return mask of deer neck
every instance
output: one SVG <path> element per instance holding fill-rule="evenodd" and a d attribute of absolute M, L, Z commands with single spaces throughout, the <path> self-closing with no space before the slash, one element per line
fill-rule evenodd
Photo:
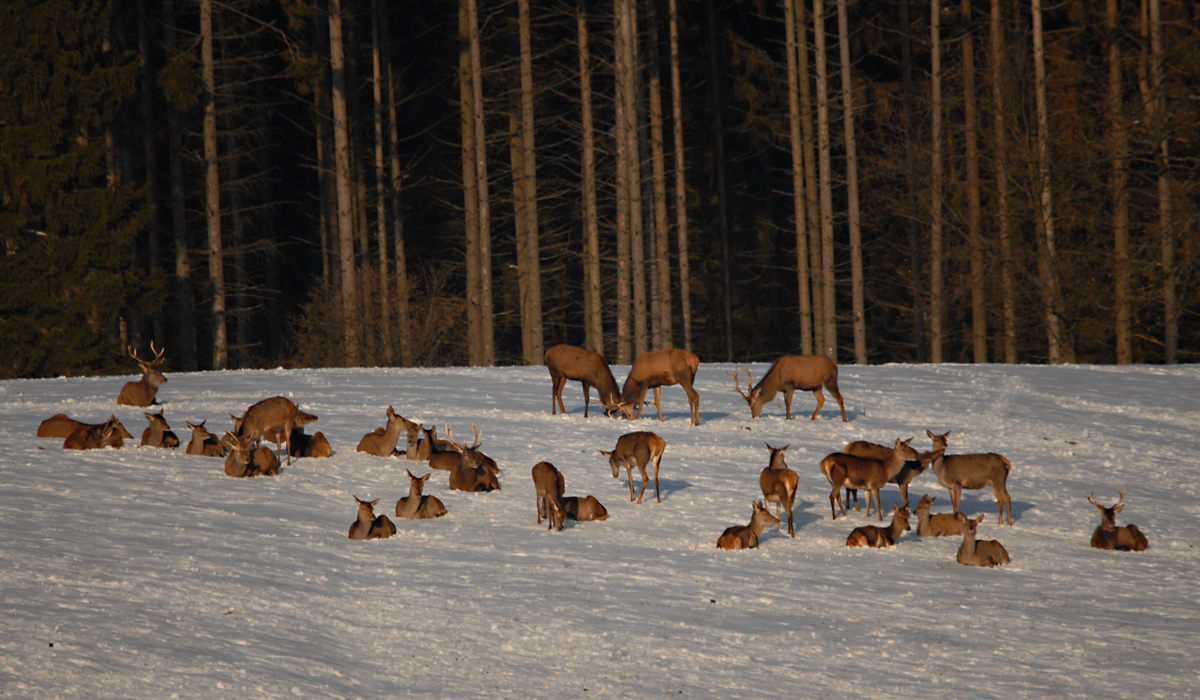
<path fill-rule="evenodd" d="M 904 530 L 899 515 L 894 513 L 892 521 L 888 531 L 889 537 L 894 544 L 903 534 Z"/>

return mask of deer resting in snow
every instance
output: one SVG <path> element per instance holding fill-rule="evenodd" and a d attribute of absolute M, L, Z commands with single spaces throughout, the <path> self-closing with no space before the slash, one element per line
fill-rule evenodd
<path fill-rule="evenodd" d="M 577 521 L 603 521 L 607 519 L 608 513 L 605 507 L 592 494 L 582 498 L 574 496 L 567 496 L 562 499 L 562 507 L 567 516 Z"/>
<path fill-rule="evenodd" d="M 221 457 L 225 456 L 225 450 L 218 438 L 205 428 L 205 420 L 195 424 L 186 422 L 192 433 L 192 437 L 186 448 L 186 454 L 200 456 Z"/>
<path fill-rule="evenodd" d="M 562 392 L 567 380 L 576 380 L 581 382 L 585 396 L 584 417 L 588 416 L 591 388 L 595 387 L 606 414 L 620 413 L 631 420 L 634 414 L 633 407 L 622 402 L 615 379 L 608 364 L 600 354 L 581 347 L 565 344 L 558 344 L 546 351 L 544 359 L 552 381 L 552 416 L 560 410 L 565 415 L 566 411 L 562 398 Z"/>
<path fill-rule="evenodd" d="M 437 497 L 422 494 L 424 483 L 430 478 L 431 474 L 427 474 L 422 477 L 416 477 L 407 469 L 406 471 L 410 479 L 410 490 L 409 495 L 397 501 L 395 512 L 397 517 L 409 519 L 431 519 L 443 516 L 447 511 L 443 503 Z"/>
<path fill-rule="evenodd" d="M 688 397 L 691 425 L 699 425 L 699 394 L 692 386 L 699 364 L 697 356 L 683 349 L 663 349 L 642 353 L 635 358 L 622 389 L 621 402 L 632 408 L 636 407 L 636 415 L 640 420 L 648 388 L 653 389 L 655 405 L 659 420 L 663 421 L 660 404 L 660 387 L 678 384 L 683 387 Z"/>
<path fill-rule="evenodd" d="M 121 448 L 124 444 L 122 434 L 123 428 L 118 429 L 120 423 L 112 416 L 108 422 L 96 425 L 85 425 L 75 430 L 64 440 L 63 448 L 80 450 L 99 449 L 106 447 Z"/>
<path fill-rule="evenodd" d="M 330 457 L 332 453 L 331 447 L 323 432 L 318 431 L 311 435 L 305 433 L 303 427 L 298 427 L 293 429 L 288 442 L 290 455 L 294 457 L 325 458 Z"/>
<path fill-rule="evenodd" d="M 116 432 L 121 438 L 132 440 L 132 436 L 114 415 L 110 415 L 110 419 L 105 423 L 89 424 L 69 418 L 66 414 L 59 413 L 41 422 L 37 431 L 37 437 L 61 438 L 65 439 L 80 428 L 103 427 L 109 422 L 114 423 Z"/>
<path fill-rule="evenodd" d="M 1135 524 L 1120 526 L 1115 525 L 1115 515 L 1124 509 L 1124 491 L 1121 491 L 1119 501 L 1111 507 L 1107 507 L 1093 500 L 1092 495 L 1087 497 L 1088 501 L 1096 507 L 1101 512 L 1102 522 L 1094 531 L 1091 541 L 1091 546 L 1098 549 L 1125 551 L 1143 551 L 1148 548 L 1148 539 Z"/>
<path fill-rule="evenodd" d="M 997 500 L 999 509 L 998 521 L 1003 523 L 1006 505 L 1008 513 L 1008 525 L 1012 525 L 1011 508 L 1011 498 L 1007 492 L 1006 482 L 1011 469 L 1011 462 L 1001 455 L 994 453 L 962 454 L 952 455 L 945 453 L 949 431 L 939 436 L 927 430 L 927 434 L 932 441 L 934 453 L 942 452 L 932 460 L 931 466 L 940 483 L 949 490 L 954 512 L 959 513 L 962 489 L 980 489 L 990 485 Z"/>
<path fill-rule="evenodd" d="M 657 501 L 661 502 L 658 474 L 662 455 L 666 445 L 662 438 L 651 432 L 640 431 L 621 435 L 612 451 L 600 450 L 600 454 L 608 457 L 614 478 L 619 478 L 620 466 L 625 466 L 629 483 L 630 501 L 634 500 L 634 487 L 632 481 L 632 469 L 635 465 L 640 471 L 642 479 L 642 486 L 637 498 L 637 504 L 641 503 L 648 482 L 647 465 L 653 461 Z"/>
<path fill-rule="evenodd" d="M 239 438 L 231 432 L 226 432 L 221 444 L 226 448 L 226 458 L 224 469 L 227 476 L 242 478 L 254 477 L 262 475 L 269 476 L 277 475 L 280 463 L 276 454 L 266 447 L 255 447 L 253 441 Z"/>
<path fill-rule="evenodd" d="M 374 516 L 373 507 L 378 503 L 379 499 L 369 502 L 361 500 L 354 496 L 355 501 L 358 505 L 358 515 L 356 521 L 349 527 L 348 538 L 355 540 L 381 539 L 389 537 L 396 533 L 396 528 L 393 522 L 385 515 Z"/>
<path fill-rule="evenodd" d="M 898 504 L 894 504 L 892 520 L 890 526 L 886 528 L 868 525 L 855 528 L 848 537 L 846 543 L 846 547 L 865 547 L 880 548 L 889 547 L 895 544 L 903 534 L 911 529 L 909 522 L 910 518 L 910 512 L 905 504 L 904 508 Z"/>
<path fill-rule="evenodd" d="M 717 548 L 728 550 L 757 548 L 761 536 L 766 527 L 771 524 L 780 524 L 779 519 L 770 513 L 767 507 L 761 502 L 752 502 L 753 512 L 749 525 L 737 525 L 729 527 L 722 533 L 717 542 Z"/>
<path fill-rule="evenodd" d="M 859 457 L 842 453 L 832 453 L 820 461 L 820 469 L 833 487 L 830 497 L 833 519 L 837 518 L 837 507 L 845 517 L 845 510 L 840 494 L 842 487 L 868 490 L 868 501 L 867 516 L 869 517 L 871 501 L 874 501 L 878 517 L 882 520 L 879 490 L 900 472 L 906 462 L 918 459 L 916 451 L 908 445 L 908 441 L 897 439 L 887 458 L 883 460 Z"/>
<path fill-rule="evenodd" d="M 531 470 L 531 474 L 535 489 L 537 520 L 538 525 L 544 518 L 548 521 L 548 529 L 552 528 L 561 531 L 566 515 L 562 502 L 565 488 L 564 478 L 559 470 L 548 462 L 543 461 L 534 465 Z"/>
<path fill-rule="evenodd" d="M 499 470 L 494 460 L 478 450 L 480 443 L 480 434 L 473 423 L 472 428 L 474 435 L 474 443 L 469 447 L 453 438 L 451 430 L 447 423 L 447 436 L 457 455 L 449 460 L 449 487 L 453 490 L 473 492 L 489 492 L 500 489 L 497 475 Z M 436 455 L 430 458 L 430 466 L 434 468 L 445 468 L 443 467 L 434 467 Z"/>
<path fill-rule="evenodd" d="M 743 367 L 733 373 L 726 373 L 735 379 L 735 389 L 749 405 L 753 418 L 759 417 L 764 404 L 773 400 L 781 388 L 784 393 L 786 419 L 790 419 L 790 406 L 794 390 L 812 391 L 818 403 L 811 418 L 815 420 L 825 400 L 822 388 L 828 389 L 839 405 L 843 422 L 847 421 L 843 399 L 839 391 L 837 381 L 838 369 L 836 363 L 827 357 L 819 355 L 786 355 L 777 359 L 763 378 L 746 392 L 740 389 L 739 371 L 745 371 L 749 385 L 752 381 L 749 370 Z"/>
<path fill-rule="evenodd" d="M 781 448 L 775 448 L 766 443 L 767 448 L 770 452 L 769 465 L 760 472 L 760 486 L 766 504 L 776 503 L 776 516 L 780 521 L 780 530 L 782 531 L 780 509 L 786 511 L 789 521 L 788 534 L 794 538 L 794 525 L 792 512 L 799 478 L 797 473 L 787 467 L 784 457 L 784 453 L 790 445 L 786 445 Z"/>
<path fill-rule="evenodd" d="M 163 415 L 163 411 L 154 414 L 148 413 L 144 414 L 149 421 L 149 425 L 144 431 L 141 438 L 140 446 L 144 446 L 168 448 L 178 448 L 179 440 L 176 434 L 172 432 Z"/>
<path fill-rule="evenodd" d="M 126 383 L 120 392 L 117 401 L 119 405 L 127 405 L 141 407 L 146 407 L 156 403 L 156 394 L 159 387 L 168 381 L 158 368 L 165 362 L 163 355 L 166 349 L 156 350 L 152 341 L 150 348 L 154 354 L 154 359 L 149 361 L 139 358 L 136 351 L 131 347 L 127 346 L 127 351 L 130 355 L 141 367 L 143 375 L 138 381 Z"/>
<path fill-rule="evenodd" d="M 957 535 L 962 535 L 962 526 L 955 513 L 947 513 L 931 514 L 931 507 L 936 498 L 930 498 L 926 493 L 919 501 L 915 510 L 918 520 L 918 535 L 922 537 L 935 537 Z"/>
<path fill-rule="evenodd" d="M 986 516 L 982 514 L 974 519 L 967 518 L 962 512 L 955 514 L 963 528 L 963 540 L 957 552 L 957 559 L 958 563 L 971 566 L 980 566 L 993 567 L 998 565 L 1010 563 L 1009 555 L 1001 543 L 995 540 L 976 540 L 977 525 L 984 520 Z"/>
<path fill-rule="evenodd" d="M 362 452 L 381 457 L 391 457 L 396 451 L 396 447 L 401 432 L 407 432 L 410 426 L 414 427 L 417 425 L 394 412 L 393 407 L 388 406 L 386 413 L 386 428 L 378 428 L 362 437 L 356 448 L 356 452 Z"/>

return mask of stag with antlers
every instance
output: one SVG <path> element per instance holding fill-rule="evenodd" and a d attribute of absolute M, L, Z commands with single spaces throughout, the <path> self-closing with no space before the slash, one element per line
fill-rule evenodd
<path fill-rule="evenodd" d="M 127 351 L 132 358 L 139 363 L 143 372 L 141 379 L 135 382 L 129 382 L 124 385 L 117 400 L 118 404 L 140 407 L 146 407 L 157 403 L 156 394 L 159 387 L 168 381 L 158 368 L 165 362 L 164 356 L 165 348 L 161 350 L 156 350 L 152 341 L 150 346 L 155 358 L 149 361 L 141 359 L 131 346 L 127 346 Z"/>

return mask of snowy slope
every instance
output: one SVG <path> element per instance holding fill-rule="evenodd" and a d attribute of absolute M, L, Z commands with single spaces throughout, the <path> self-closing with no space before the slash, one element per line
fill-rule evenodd
<path fill-rule="evenodd" d="M 72 452 L 34 434 L 39 421 L 59 411 L 94 422 L 116 413 L 137 439 L 146 423 L 141 411 L 114 403 L 125 377 L 0 381 L 0 696 L 25 698 L 421 697 L 964 698 L 1200 697 L 1200 561 L 1195 544 L 1200 470 L 1200 367 L 843 366 L 840 379 L 850 421 L 842 424 L 831 399 L 815 422 L 811 394 L 796 394 L 792 422 L 783 419 L 782 395 L 753 421 L 721 364 L 702 364 L 697 379 L 703 424 L 691 428 L 682 389 L 663 389 L 665 422 L 583 418 L 579 384 L 566 387 L 567 416 L 550 416 L 550 381 L 543 367 L 171 373 L 159 393 L 168 421 L 186 444 L 188 419 L 224 431 L 230 414 L 266 396 L 286 395 L 317 416 L 336 453 L 331 459 L 300 459 L 275 478 L 237 480 L 224 476 L 221 460 L 150 448 Z M 992 570 L 959 566 L 954 559 L 960 538 L 921 539 L 911 532 L 892 550 L 849 550 L 843 544 L 852 527 L 879 521 L 857 513 L 833 522 L 819 459 L 854 439 L 885 441 L 916 436 L 914 447 L 929 449 L 924 430 L 949 431 L 952 452 L 998 451 L 1012 460 L 1013 527 L 999 526 L 990 490 L 965 492 L 964 510 L 987 515 L 979 537 L 1001 539 L 1013 564 Z M 467 439 L 475 422 L 485 451 L 500 463 L 502 490 L 488 495 L 451 492 L 439 471 L 425 489 L 445 501 L 450 514 L 436 521 L 395 520 L 398 536 L 384 541 L 350 542 L 345 534 L 357 511 L 351 496 L 382 499 L 377 511 L 389 514 L 423 464 L 355 454 L 360 436 L 383 423 L 388 404 L 402 414 Z M 767 454 L 764 442 L 789 445 L 788 464 L 800 474 L 795 540 L 772 528 L 757 551 L 723 552 L 713 546 L 724 527 L 748 522 Z M 656 430 L 668 443 L 662 466 L 662 502 L 630 503 L 624 474 L 616 481 L 599 450 L 634 429 Z M 536 526 L 530 466 L 544 458 L 564 472 L 568 494 L 595 494 L 611 512 L 608 522 L 572 523 L 558 533 Z M 1088 546 L 1099 517 L 1083 491 L 1108 504 L 1125 488 L 1127 507 L 1117 522 L 1137 522 L 1152 544 L 1145 553 L 1100 552 Z M 949 511 L 949 496 L 928 470 L 910 489 L 939 497 L 934 511 Z M 899 496 L 888 486 L 885 509 Z"/>

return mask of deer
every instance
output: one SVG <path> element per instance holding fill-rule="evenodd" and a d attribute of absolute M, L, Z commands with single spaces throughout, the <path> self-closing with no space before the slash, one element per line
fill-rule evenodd
<path fill-rule="evenodd" d="M 225 456 L 225 450 L 218 438 L 204 428 L 206 421 L 200 421 L 197 425 L 187 421 L 187 426 L 192 430 L 192 437 L 186 448 L 186 454 L 190 455 L 220 457 Z"/>
<path fill-rule="evenodd" d="M 883 548 L 893 546 L 904 533 L 911 530 L 909 521 L 911 515 L 906 503 L 902 508 L 899 504 L 893 504 L 893 517 L 890 525 L 886 528 L 870 525 L 855 528 L 849 535 L 846 542 L 846 547 L 864 547 Z"/>
<path fill-rule="evenodd" d="M 373 508 L 379 502 L 379 498 L 369 502 L 359 499 L 354 494 L 354 498 L 358 506 L 358 513 L 356 521 L 349 527 L 348 538 L 354 540 L 382 539 L 390 537 L 396 533 L 396 528 L 393 522 L 385 515 L 375 516 Z"/>
<path fill-rule="evenodd" d="M 142 433 L 140 446 L 175 448 L 179 447 L 179 440 L 176 434 L 172 432 L 163 415 L 163 411 L 161 410 L 157 413 L 144 413 L 149 422 L 148 426 Z"/>
<path fill-rule="evenodd" d="M 410 488 L 409 495 L 397 501 L 395 511 L 396 517 L 408 519 L 433 519 L 445 515 L 447 511 L 442 501 L 434 496 L 422 494 L 424 484 L 430 477 L 432 473 L 419 477 L 414 476 L 411 471 L 406 469 L 410 482 Z"/>
<path fill-rule="evenodd" d="M 753 512 L 752 517 L 748 525 L 737 525 L 729 527 L 722 533 L 717 542 L 717 548 L 726 550 L 749 549 L 757 548 L 763 532 L 769 524 L 780 524 L 779 518 L 771 514 L 768 508 L 761 501 L 752 502 Z"/>
<path fill-rule="evenodd" d="M 118 430 L 119 423 L 113 416 L 108 422 L 96 425 L 85 425 L 75 430 L 64 440 L 63 448 L 80 450 L 99 449 L 106 447 L 121 448 L 125 444 L 120 430 Z"/>
<path fill-rule="evenodd" d="M 165 350 L 156 350 L 152 341 L 150 347 L 155 359 L 149 361 L 141 359 L 131 346 L 127 346 L 127 352 L 141 367 L 143 374 L 140 380 L 126 383 L 122 388 L 117 399 L 117 404 L 141 407 L 146 407 L 157 403 L 156 399 L 157 389 L 168 381 L 158 368 L 165 362 L 164 356 Z"/>
<path fill-rule="evenodd" d="M 931 514 L 931 507 L 936 498 L 931 498 L 925 493 L 918 503 L 915 510 L 918 520 L 917 534 L 922 537 L 936 537 L 956 535 L 962 535 L 962 526 L 955 513 L 947 513 Z"/>
<path fill-rule="evenodd" d="M 1119 491 L 1119 501 L 1112 506 L 1107 507 L 1095 501 L 1091 495 L 1087 495 L 1087 500 L 1101 512 L 1102 521 L 1092 534 L 1091 547 L 1099 549 L 1125 551 L 1144 551 L 1149 547 L 1147 538 L 1135 524 L 1120 526 L 1115 525 L 1115 516 L 1124 509 L 1124 491 Z"/>
<path fill-rule="evenodd" d="M 283 443 L 288 442 L 287 463 L 291 463 L 290 441 L 292 430 L 317 420 L 317 416 L 300 411 L 294 402 L 282 396 L 277 396 L 260 401 L 249 407 L 241 417 L 230 415 L 234 422 L 235 428 L 234 433 L 240 439 L 253 441 L 265 438 L 277 444 L 277 454 Z"/>
<path fill-rule="evenodd" d="M 40 422 L 37 432 L 37 437 L 66 438 L 81 428 L 102 427 L 107 423 L 90 424 L 69 418 L 66 414 L 60 413 Z M 132 440 L 132 436 L 114 415 L 110 415 L 108 422 L 114 423 L 116 432 L 121 438 Z"/>
<path fill-rule="evenodd" d="M 446 426 L 448 438 L 458 455 L 457 461 L 450 461 L 449 487 L 453 490 L 473 492 L 489 492 L 501 489 L 497 476 L 499 470 L 494 461 L 478 450 L 480 443 L 480 435 L 474 423 L 472 429 L 475 436 L 473 445 L 469 447 L 453 438 L 451 430 L 448 424 Z M 435 459 L 431 457 L 429 466 L 433 467 Z"/>
<path fill-rule="evenodd" d="M 977 525 L 987 517 L 983 514 L 972 520 L 960 512 L 955 514 L 963 529 L 963 540 L 957 552 L 957 562 L 964 565 L 992 567 L 1010 563 L 1010 558 L 1008 553 L 1001 543 L 995 540 L 976 540 Z"/>
<path fill-rule="evenodd" d="M 781 507 L 787 512 L 789 521 L 788 534 L 794 538 L 793 506 L 799 478 L 797 473 L 787 467 L 783 454 L 791 445 L 786 445 L 781 448 L 775 448 L 764 442 L 770 453 L 769 464 L 760 474 L 760 486 L 766 504 L 776 503 L 776 516 L 780 523 L 780 530 L 782 531 L 780 512 Z"/>
<path fill-rule="evenodd" d="M 607 521 L 608 513 L 605 507 L 592 494 L 583 498 L 572 496 L 567 496 L 562 499 L 562 508 L 566 515 L 576 521 Z"/>
<path fill-rule="evenodd" d="M 396 451 L 396 446 L 402 430 L 407 432 L 410 426 L 417 426 L 395 412 L 392 406 L 388 406 L 386 413 L 387 424 L 385 428 L 378 428 L 374 431 L 363 436 L 356 448 L 356 452 L 362 452 L 381 457 L 391 457 Z"/>
<path fill-rule="evenodd" d="M 323 432 L 317 431 L 312 436 L 305 433 L 303 427 L 293 428 L 288 442 L 290 455 L 296 457 L 325 458 L 331 457 L 332 452 L 331 447 Z"/>
<path fill-rule="evenodd" d="M 618 413 L 631 420 L 634 415 L 633 407 L 621 401 L 615 378 L 606 360 L 598 353 L 581 347 L 559 343 L 545 352 L 544 361 L 552 381 L 552 415 L 556 415 L 559 410 L 565 415 L 566 411 L 562 398 L 562 391 L 567 380 L 576 380 L 581 382 L 585 396 L 584 417 L 588 417 L 591 387 L 595 387 L 606 415 Z"/>
<path fill-rule="evenodd" d="M 746 371 L 748 386 L 752 381 L 749 369 L 742 367 L 728 375 L 735 379 L 735 391 L 740 394 L 750 407 L 752 418 L 758 418 L 764 404 L 773 400 L 780 389 L 784 391 L 785 413 L 786 419 L 791 420 L 790 409 L 793 393 L 796 389 L 812 391 L 817 401 L 817 406 L 810 419 L 815 420 L 821 409 L 825 400 L 822 387 L 828 390 L 840 406 L 843 422 L 847 422 L 843 399 L 839 391 L 837 381 L 838 368 L 835 362 L 827 357 L 819 355 L 786 355 L 777 359 L 761 380 L 749 388 L 749 394 L 741 389 L 738 371 Z"/>
<path fill-rule="evenodd" d="M 544 517 L 548 522 L 548 529 L 552 528 L 561 531 L 566 514 L 562 501 L 565 487 L 564 479 L 560 471 L 549 462 L 542 461 L 532 466 L 531 473 L 535 489 L 537 521 L 539 525 Z"/>
<path fill-rule="evenodd" d="M 252 440 L 237 437 L 233 432 L 227 431 L 220 443 L 226 448 L 226 458 L 224 468 L 225 474 L 232 477 L 245 478 L 260 476 L 273 476 L 278 474 L 280 462 L 276 454 L 266 447 L 255 447 Z"/>
<path fill-rule="evenodd" d="M 686 350 L 676 348 L 650 351 L 637 355 L 622 388 L 621 402 L 632 408 L 636 406 L 636 418 L 641 418 L 647 390 L 653 388 L 659 422 L 663 421 L 660 404 L 660 387 L 678 384 L 683 387 L 688 397 L 691 425 L 699 425 L 699 395 L 692 385 L 700 362 L 697 356 Z"/>
<path fill-rule="evenodd" d="M 927 469 L 935 456 L 941 454 L 936 451 L 919 453 L 916 461 L 906 462 L 899 472 L 890 482 L 898 485 L 903 503 L 909 502 L 908 487 L 912 480 Z M 887 446 L 867 441 L 854 441 L 846 445 L 841 452 L 845 454 L 882 460 L 886 459 L 892 448 Z M 847 503 L 853 497 L 855 509 L 860 511 L 857 493 L 857 489 L 846 488 L 846 495 Z M 910 443 L 912 438 L 904 443 Z"/>
<path fill-rule="evenodd" d="M 917 452 L 908 445 L 908 441 L 896 439 L 894 446 L 888 457 L 883 460 L 860 457 L 843 453 L 832 453 L 821 460 L 820 469 L 833 487 L 830 497 L 831 509 L 835 521 L 837 516 L 836 505 L 845 517 L 845 510 L 840 493 L 843 486 L 855 489 L 864 489 L 869 492 L 867 514 L 869 518 L 871 501 L 874 501 L 878 517 L 882 522 L 881 505 L 879 491 L 882 487 L 898 474 L 907 462 L 917 459 Z"/>
<path fill-rule="evenodd" d="M 994 453 L 962 454 L 956 455 L 945 454 L 950 431 L 937 436 L 927 429 L 926 434 L 931 439 L 935 453 L 941 452 L 930 464 L 940 483 L 949 490 L 954 513 L 960 512 L 961 493 L 964 488 L 975 490 L 990 486 L 998 502 L 999 511 L 998 520 L 1003 524 L 1006 505 L 1008 514 L 1008 525 L 1012 525 L 1011 500 L 1005 483 L 1011 470 L 1011 462 L 1001 455 Z"/>
<path fill-rule="evenodd" d="M 608 458 L 612 469 L 613 478 L 619 478 L 620 466 L 625 466 L 629 483 L 630 501 L 634 500 L 634 488 L 632 480 L 632 469 L 635 465 L 641 473 L 642 485 L 637 497 L 637 503 L 641 504 L 648 480 L 646 466 L 653 461 L 656 492 L 656 500 L 661 503 L 659 484 L 659 467 L 666 444 L 664 440 L 653 432 L 639 431 L 620 436 L 613 450 L 609 451 L 599 450 L 600 454 Z"/>

